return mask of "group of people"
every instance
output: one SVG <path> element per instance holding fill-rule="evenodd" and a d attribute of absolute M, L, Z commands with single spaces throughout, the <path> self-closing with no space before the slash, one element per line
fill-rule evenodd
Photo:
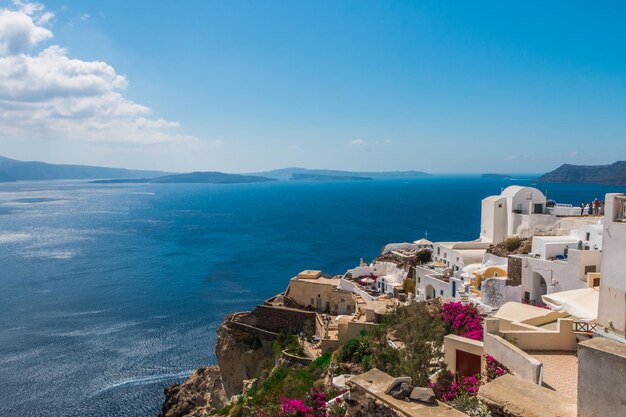
<path fill-rule="evenodd" d="M 583 200 L 580 206 L 581 212 L 581 216 L 586 215 L 604 215 L 605 204 L 604 200 L 600 201 L 596 198 L 592 202 L 587 203 Z"/>

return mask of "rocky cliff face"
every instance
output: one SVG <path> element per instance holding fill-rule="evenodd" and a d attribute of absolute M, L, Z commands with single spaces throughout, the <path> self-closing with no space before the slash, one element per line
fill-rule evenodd
<path fill-rule="evenodd" d="M 574 183 L 590 183 L 621 186 L 626 185 L 626 161 L 619 161 L 609 165 L 585 166 L 564 164 L 555 170 L 541 176 L 538 180 L 540 182 Z"/>
<path fill-rule="evenodd" d="M 216 347 L 216 354 L 219 366 L 222 376 L 222 381 L 226 394 L 229 398 L 234 395 L 241 393 L 243 386 L 243 381 L 253 378 L 257 373 L 265 361 L 273 356 L 271 341 L 267 340 L 262 340 L 258 336 L 235 327 L 226 320 L 217 330 L 218 335 Z"/>
<path fill-rule="evenodd" d="M 199 369 L 192 373 L 184 383 L 169 386 L 165 390 L 165 400 L 159 417 L 196 417 L 205 416 L 209 414 L 213 411 L 221 408 L 228 404 L 228 399 L 224 390 L 220 369 L 216 366 L 207 366 Z"/>

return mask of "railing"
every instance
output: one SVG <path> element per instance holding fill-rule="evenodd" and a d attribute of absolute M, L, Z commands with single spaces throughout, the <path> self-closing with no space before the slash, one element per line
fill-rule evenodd
<path fill-rule="evenodd" d="M 574 332 L 581 332 L 590 333 L 596 330 L 597 326 L 597 323 L 579 322 L 574 322 Z"/>

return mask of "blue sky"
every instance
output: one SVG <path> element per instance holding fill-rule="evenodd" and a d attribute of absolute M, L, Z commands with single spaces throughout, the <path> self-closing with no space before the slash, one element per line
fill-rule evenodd
<path fill-rule="evenodd" d="M 2 8 L 27 15 L 42 32 L 31 44 L 7 48 L 2 56 L 2 37 L 18 36 L 0 16 L 0 60 L 35 57 L 31 64 L 44 71 L 24 86 L 0 89 L 0 111 L 19 107 L 19 113 L 5 112 L 5 133 L 0 133 L 0 154 L 16 158 L 172 170 L 216 170 L 246 172 L 290 166 L 359 170 L 423 170 L 431 172 L 542 172 L 566 163 L 585 164 L 611 163 L 626 156 L 626 9 L 623 3 L 553 2 L 502 2 L 302 1 L 152 1 L 47 1 L 38 9 L 0 1 Z M 61 47 L 41 56 L 41 52 L 54 45 Z M 56 70 L 60 79 L 47 86 Z"/>

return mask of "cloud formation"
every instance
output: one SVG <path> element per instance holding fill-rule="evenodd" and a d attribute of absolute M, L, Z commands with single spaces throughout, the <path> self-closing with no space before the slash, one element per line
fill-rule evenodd
<path fill-rule="evenodd" d="M 110 142 L 137 145 L 146 145 L 158 143 L 197 143 L 197 138 L 174 133 L 179 123 L 151 117 L 151 109 L 126 98 L 124 92 L 128 85 L 128 80 L 110 65 L 101 61 L 85 61 L 70 57 L 67 50 L 57 45 L 51 45 L 35 52 L 43 43 L 53 38 L 53 33 L 45 26 L 55 17 L 40 4 L 15 1 L 13 8 L 0 9 L 0 139 L 39 138 L 59 138 L 106 143 Z"/>

